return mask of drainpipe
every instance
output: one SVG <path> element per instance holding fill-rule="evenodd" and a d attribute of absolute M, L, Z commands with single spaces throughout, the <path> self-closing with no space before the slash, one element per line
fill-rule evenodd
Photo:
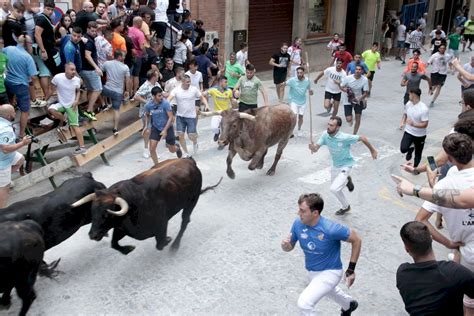
<path fill-rule="evenodd" d="M 380 7 L 380 0 L 376 0 L 375 3 L 374 21 L 373 26 L 372 42 L 370 44 L 376 41 L 375 39 L 376 35 L 377 33 L 377 36 L 379 31 L 378 28 L 379 11 Z"/>

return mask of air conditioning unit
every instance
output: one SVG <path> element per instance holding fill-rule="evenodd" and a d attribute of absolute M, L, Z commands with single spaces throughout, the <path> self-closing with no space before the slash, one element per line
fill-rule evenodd
<path fill-rule="evenodd" d="M 218 38 L 218 32 L 216 31 L 205 32 L 205 42 L 209 43 L 211 47 L 213 44 L 213 40 L 214 38 Z"/>

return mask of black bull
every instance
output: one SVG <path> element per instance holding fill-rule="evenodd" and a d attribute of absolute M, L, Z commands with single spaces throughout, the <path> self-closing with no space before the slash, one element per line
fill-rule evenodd
<path fill-rule="evenodd" d="M 103 184 L 94 180 L 91 173 L 85 173 L 83 176 L 69 179 L 59 186 L 56 190 L 38 197 L 34 197 L 23 201 L 17 202 L 3 209 L 0 209 L 0 222 L 11 221 L 19 221 L 28 219 L 32 219 L 38 223 L 42 228 L 44 232 L 45 250 L 49 249 L 59 244 L 71 236 L 82 226 L 91 222 L 91 203 L 87 203 L 77 208 L 72 208 L 71 204 L 96 190 L 106 188 Z M 48 269 L 42 269 L 42 273 L 48 274 Z M 53 269 L 56 263 L 51 266 Z"/>
<path fill-rule="evenodd" d="M 234 110 L 230 110 L 208 113 L 200 113 L 204 116 L 221 115 L 221 131 L 219 139 L 219 145 L 222 146 L 229 144 L 229 151 L 227 159 L 227 175 L 234 180 L 235 174 L 231 165 L 234 157 L 237 153 L 244 161 L 250 161 L 248 168 L 251 170 L 263 168 L 265 155 L 267 154 L 268 148 L 277 144 L 278 145 L 274 161 L 266 175 L 274 175 L 277 164 L 293 132 L 296 122 L 296 116 L 288 105 L 284 104 L 260 107 L 248 113 L 240 113 Z"/>
<path fill-rule="evenodd" d="M 11 292 L 14 287 L 23 303 L 19 315 L 26 315 L 33 301 L 36 297 L 34 290 L 34 284 L 36 280 L 38 270 L 42 261 L 45 248 L 45 245 L 42 237 L 43 233 L 39 224 L 31 220 L 24 221 L 7 221 L 0 224 L 0 293 L 4 293 L 0 301 L 0 306 L 9 307 L 11 302 Z"/>
<path fill-rule="evenodd" d="M 118 243 L 123 237 L 128 236 L 138 240 L 143 240 L 155 236 L 157 249 L 161 250 L 172 240 L 167 235 L 167 228 L 169 220 L 182 209 L 182 221 L 180 230 L 172 246 L 173 249 L 178 249 L 183 234 L 190 220 L 190 216 L 202 193 L 217 186 L 219 183 L 214 186 L 202 189 L 202 175 L 193 159 L 173 159 L 165 161 L 150 169 L 128 180 L 121 181 L 112 185 L 109 189 L 99 190 L 73 204 L 74 207 L 92 201 L 92 223 L 89 235 L 92 240 L 100 241 L 112 227 L 114 228 L 111 246 L 125 255 L 134 250 L 134 246 L 122 246 Z"/>

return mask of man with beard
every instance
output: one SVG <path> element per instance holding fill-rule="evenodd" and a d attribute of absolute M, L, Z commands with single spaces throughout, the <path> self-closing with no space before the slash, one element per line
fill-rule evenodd
<path fill-rule="evenodd" d="M 354 185 L 350 176 L 350 173 L 355 161 L 350 152 L 350 149 L 353 144 L 360 141 L 369 149 L 373 159 L 377 159 L 377 150 L 371 145 L 366 137 L 362 135 L 352 135 L 341 132 L 340 130 L 342 123 L 341 117 L 333 116 L 329 120 L 326 130 L 319 139 L 316 144 L 312 143 L 308 145 L 311 153 L 317 152 L 322 145 L 327 145 L 333 161 L 333 166 L 331 171 L 332 181 L 330 189 L 333 194 L 334 194 L 341 204 L 342 208 L 335 213 L 337 215 L 343 215 L 351 210 L 350 206 L 343 191 L 346 186 L 351 193 L 354 189 Z"/>

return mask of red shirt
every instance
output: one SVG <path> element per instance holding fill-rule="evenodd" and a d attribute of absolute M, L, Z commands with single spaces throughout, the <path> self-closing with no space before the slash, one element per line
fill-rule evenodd
<path fill-rule="evenodd" d="M 342 54 L 341 51 L 336 51 L 334 55 L 335 61 L 340 58 L 343 62 L 342 67 L 342 69 L 346 70 L 347 66 L 353 59 L 352 55 L 347 51 L 344 51 Z"/>

